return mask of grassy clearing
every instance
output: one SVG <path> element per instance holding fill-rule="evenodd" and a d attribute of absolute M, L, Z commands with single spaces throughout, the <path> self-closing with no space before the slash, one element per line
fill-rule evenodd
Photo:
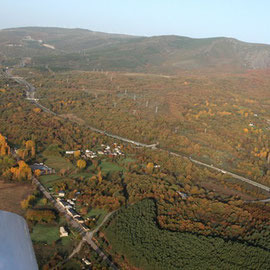
<path fill-rule="evenodd" d="M 86 177 L 90 178 L 93 174 L 89 172 L 84 172 L 86 171 L 82 172 L 81 172 L 70 175 L 72 177 L 77 177 L 75 178 L 80 177 L 86 178 L 84 177 Z"/>
<path fill-rule="evenodd" d="M 62 169 L 74 169 L 74 165 L 68 160 L 63 157 L 55 156 L 45 156 L 46 160 L 45 162 L 49 167 L 53 168 L 57 171 L 61 170 Z"/>
<path fill-rule="evenodd" d="M 40 180 L 43 185 L 48 188 L 53 186 L 59 182 L 63 181 L 64 178 L 60 177 L 62 176 L 54 175 L 45 175 L 40 177 Z"/>
<path fill-rule="evenodd" d="M 36 224 L 38 225 L 34 226 L 33 230 L 31 234 L 31 238 L 33 242 L 42 242 L 51 245 L 53 241 L 58 241 L 56 240 L 60 239 L 59 232 L 59 227 L 57 226 L 52 226 L 40 224 Z"/>
<path fill-rule="evenodd" d="M 121 162 L 125 163 L 129 163 L 137 161 L 136 160 L 129 157 L 126 158 Z"/>
<path fill-rule="evenodd" d="M 92 216 L 98 217 L 97 223 L 96 224 L 97 226 L 101 223 L 105 216 L 106 216 L 107 212 L 106 210 L 102 209 L 94 208 L 96 209 L 91 209 L 90 212 L 87 213 L 84 217 L 84 218 L 88 218 Z"/>
<path fill-rule="evenodd" d="M 106 173 L 108 172 L 121 171 L 124 169 L 116 164 L 106 161 L 102 161 L 100 165 L 102 172 L 106 172 Z"/>
<path fill-rule="evenodd" d="M 66 270 L 78 270 L 82 269 L 80 264 L 74 259 L 69 260 L 66 264 L 63 265 L 61 269 Z"/>

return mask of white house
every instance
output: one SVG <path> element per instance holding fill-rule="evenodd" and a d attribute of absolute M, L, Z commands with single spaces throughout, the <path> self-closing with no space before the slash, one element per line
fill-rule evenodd
<path fill-rule="evenodd" d="M 60 197 L 64 197 L 65 196 L 65 192 L 63 191 L 59 191 L 58 196 Z"/>
<path fill-rule="evenodd" d="M 80 216 L 74 209 L 70 208 L 68 210 L 67 208 L 67 213 L 74 218 L 80 217 Z"/>
<path fill-rule="evenodd" d="M 91 263 L 88 259 L 84 258 L 81 260 L 87 265 L 91 265 Z"/>
<path fill-rule="evenodd" d="M 67 237 L 68 235 L 68 233 L 62 225 L 60 228 L 60 237 Z"/>
<path fill-rule="evenodd" d="M 75 217 L 74 219 L 79 223 L 81 224 L 84 223 L 84 219 L 81 217 Z"/>

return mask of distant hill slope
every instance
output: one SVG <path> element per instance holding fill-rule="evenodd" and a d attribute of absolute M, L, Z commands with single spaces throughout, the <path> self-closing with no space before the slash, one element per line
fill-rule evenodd
<path fill-rule="evenodd" d="M 195 69 L 233 70 L 248 69 L 262 69 L 270 67 L 270 45 L 248 43 L 239 41 L 235 39 L 222 37 L 216 38 L 195 39 L 186 37 L 174 36 L 139 37 L 124 35 L 102 33 L 81 29 L 48 28 L 34 27 L 27 27 L 23 28 L 6 29 L 0 31 L 0 60 L 3 60 L 11 64 L 20 58 L 25 57 L 32 57 L 32 65 L 37 67 L 48 66 L 52 69 L 81 69 L 90 70 L 94 69 L 115 70 L 135 71 L 140 72 L 165 72 L 170 73 L 178 70 Z"/>

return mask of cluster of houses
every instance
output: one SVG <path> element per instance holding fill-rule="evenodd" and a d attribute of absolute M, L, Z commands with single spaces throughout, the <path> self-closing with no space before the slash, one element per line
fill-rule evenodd
<path fill-rule="evenodd" d="M 59 196 L 57 199 L 58 204 L 66 210 L 67 214 L 71 216 L 74 220 L 81 224 L 87 231 L 88 227 L 84 224 L 84 220 L 78 212 L 74 209 L 75 205 L 75 203 L 76 199 L 74 198 L 70 200 L 71 199 L 66 200 L 60 197 L 65 197 L 63 196 L 64 192 L 62 191 L 59 192 Z"/>
<path fill-rule="evenodd" d="M 115 143 L 114 143 L 112 147 L 108 145 L 101 144 L 101 149 L 96 151 L 88 150 L 88 149 L 84 151 L 84 154 L 82 154 L 83 159 L 84 158 L 88 158 L 93 159 L 99 156 L 103 155 L 114 156 L 118 156 L 123 155 L 125 154 L 121 151 L 120 146 Z M 77 151 L 66 151 L 66 155 L 72 155 Z"/>

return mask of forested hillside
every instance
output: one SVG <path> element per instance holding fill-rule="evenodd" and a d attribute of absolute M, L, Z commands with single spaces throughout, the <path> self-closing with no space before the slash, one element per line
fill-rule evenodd
<path fill-rule="evenodd" d="M 267 269 L 270 263 L 270 259 L 269 250 L 239 242 L 222 239 L 218 237 L 207 237 L 195 234 L 174 232 L 162 229 L 158 226 L 157 219 L 157 209 L 154 200 L 147 199 L 120 211 L 115 218 L 113 218 L 105 230 L 105 236 L 108 242 L 112 247 L 110 251 L 123 265 L 123 269 L 130 269 L 125 266 L 125 260 L 140 269 L 156 269 L 154 270 L 165 269 L 174 270 L 183 269 Z M 104 245 L 106 246 L 106 239 Z"/>
<path fill-rule="evenodd" d="M 270 67 L 270 45 L 256 44 L 242 42 L 236 39 L 221 37 L 198 39 L 179 36 L 165 36 L 141 37 L 103 33 L 80 29 L 49 28 L 33 27 L 6 29 L 0 31 L 0 57 L 5 65 L 13 65 L 20 62 L 20 58 L 28 58 L 27 63 L 30 67 L 45 68 L 49 67 L 53 70 L 97 70 L 124 71 L 161 73 L 177 73 L 181 70 L 196 70 L 201 69 L 214 71 L 218 70 L 223 71 L 235 71 L 251 69 L 260 69 Z"/>

